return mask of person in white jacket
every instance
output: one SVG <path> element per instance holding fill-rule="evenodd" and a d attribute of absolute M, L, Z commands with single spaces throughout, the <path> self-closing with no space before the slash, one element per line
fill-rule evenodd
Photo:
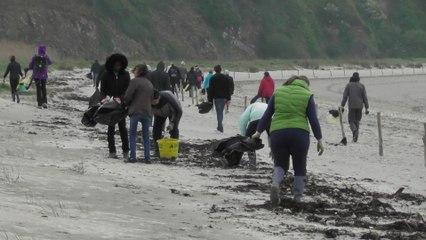
<path fill-rule="evenodd" d="M 256 133 L 257 125 L 266 110 L 268 105 L 266 103 L 256 102 L 248 106 L 244 113 L 240 116 L 240 134 L 243 136 L 250 137 L 254 134 Z M 256 167 L 256 153 L 257 152 L 253 151 L 252 152 L 248 152 L 249 160 L 249 165 L 250 169 L 255 169 Z"/>

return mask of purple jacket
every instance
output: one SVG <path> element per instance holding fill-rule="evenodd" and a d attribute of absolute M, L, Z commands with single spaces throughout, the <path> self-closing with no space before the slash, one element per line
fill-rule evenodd
<path fill-rule="evenodd" d="M 32 58 L 29 65 L 29 69 L 33 70 L 34 69 L 35 59 L 36 56 L 42 56 L 46 57 L 47 63 L 48 66 L 52 64 L 51 60 L 50 59 L 46 54 L 46 46 L 42 44 L 41 46 L 40 44 L 38 51 L 38 55 L 32 57 Z M 48 72 L 46 67 L 46 70 L 38 72 L 34 71 L 32 77 L 35 79 L 39 79 L 46 80 L 48 77 Z"/>

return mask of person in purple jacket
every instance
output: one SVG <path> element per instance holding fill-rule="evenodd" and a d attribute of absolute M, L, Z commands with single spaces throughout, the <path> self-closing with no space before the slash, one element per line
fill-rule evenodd
<path fill-rule="evenodd" d="M 48 77 L 48 66 L 52 64 L 51 60 L 46 53 L 46 46 L 43 44 L 41 44 L 38 49 L 38 54 L 33 56 L 29 64 L 29 69 L 33 70 L 32 78 L 36 84 L 38 108 L 47 108 L 47 99 L 46 84 Z"/>

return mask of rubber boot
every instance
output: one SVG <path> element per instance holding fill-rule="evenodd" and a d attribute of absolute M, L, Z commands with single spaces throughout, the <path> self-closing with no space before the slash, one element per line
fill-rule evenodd
<path fill-rule="evenodd" d="M 250 151 L 249 153 L 248 151 L 249 163 L 249 169 L 252 170 L 256 170 L 256 152 L 254 151 Z"/>
<path fill-rule="evenodd" d="M 298 202 L 302 202 L 301 201 L 303 194 L 305 186 L 305 181 L 306 177 L 304 176 L 295 176 L 294 179 L 293 185 L 293 189 L 294 201 L 300 203 Z"/>

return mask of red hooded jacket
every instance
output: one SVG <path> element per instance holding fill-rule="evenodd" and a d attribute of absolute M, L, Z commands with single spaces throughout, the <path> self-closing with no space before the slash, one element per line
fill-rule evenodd
<path fill-rule="evenodd" d="M 273 96 L 275 90 L 275 86 L 274 81 L 270 76 L 267 76 L 263 78 L 261 82 L 258 90 L 258 94 L 262 97 L 267 97 L 269 98 Z"/>

